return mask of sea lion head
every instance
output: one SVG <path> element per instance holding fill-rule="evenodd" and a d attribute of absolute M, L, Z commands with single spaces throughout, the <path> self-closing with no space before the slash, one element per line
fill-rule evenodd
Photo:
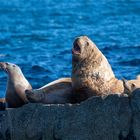
<path fill-rule="evenodd" d="M 13 75 L 16 71 L 16 74 L 21 74 L 22 73 L 20 68 L 18 68 L 20 67 L 16 65 L 11 63 L 5 62 L 0 62 L 0 69 L 4 70 L 8 75 Z"/>
<path fill-rule="evenodd" d="M 72 53 L 73 57 L 73 59 L 78 60 L 76 61 L 80 60 L 80 61 L 84 59 L 88 59 L 90 56 L 90 59 L 92 54 L 92 58 L 95 57 L 96 57 L 97 53 L 97 48 L 95 44 L 86 36 L 81 36 L 77 38 L 76 38 L 73 43 Z"/>

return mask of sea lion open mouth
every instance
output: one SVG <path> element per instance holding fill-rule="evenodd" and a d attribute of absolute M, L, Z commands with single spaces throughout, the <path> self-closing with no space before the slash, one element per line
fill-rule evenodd
<path fill-rule="evenodd" d="M 4 62 L 0 62 L 0 70 L 5 70 L 3 71 L 7 72 L 6 65 L 6 63 Z"/>
<path fill-rule="evenodd" d="M 80 54 L 81 52 L 81 48 L 77 41 L 76 40 L 73 44 L 72 53 L 75 54 Z"/>

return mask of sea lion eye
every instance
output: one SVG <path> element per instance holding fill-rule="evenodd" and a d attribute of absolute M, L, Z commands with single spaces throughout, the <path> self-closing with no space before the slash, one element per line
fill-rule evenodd
<path fill-rule="evenodd" d="M 9 65 L 7 62 L 4 64 Z"/>
<path fill-rule="evenodd" d="M 15 67 L 15 65 L 12 66 Z"/>

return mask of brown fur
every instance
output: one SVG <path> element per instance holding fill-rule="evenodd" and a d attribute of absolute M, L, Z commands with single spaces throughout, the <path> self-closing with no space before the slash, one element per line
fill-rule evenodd
<path fill-rule="evenodd" d="M 31 102 L 52 103 L 75 103 L 80 102 L 92 96 L 100 95 L 99 96 L 110 94 L 119 94 L 123 92 L 123 82 L 119 80 L 116 79 L 112 70 L 106 58 L 89 38 L 85 36 L 83 36 L 78 38 L 74 41 L 74 46 L 72 50 L 73 54 L 72 66 L 72 81 L 71 83 L 71 78 L 63 78 L 55 81 L 39 89 L 26 91 L 28 100 Z"/>
<path fill-rule="evenodd" d="M 79 94 L 77 101 L 85 100 L 87 97 L 99 95 L 99 96 L 111 94 L 119 94 L 123 92 L 124 90 L 123 86 L 123 82 L 115 78 L 114 74 L 109 63 L 108 62 L 106 58 L 91 40 L 86 36 L 82 36 L 78 38 L 74 41 L 72 64 L 73 65 L 72 72 L 72 83 L 75 94 Z"/>
<path fill-rule="evenodd" d="M 20 68 L 16 65 L 10 63 L 4 62 L 0 62 L 0 68 L 6 72 L 8 76 L 6 92 L 6 102 L 8 103 L 8 107 L 19 107 L 23 105 L 28 102 L 28 101 L 25 94 L 25 90 L 28 89 L 32 89 L 31 85 L 29 83 L 24 76 Z"/>
<path fill-rule="evenodd" d="M 56 80 L 46 85 L 39 89 L 30 90 L 26 90 L 26 95 L 28 99 L 30 102 L 39 103 L 50 104 L 48 103 L 53 104 L 57 104 L 72 103 L 74 102 L 72 98 L 72 89 L 71 78 L 62 78 L 57 80 Z"/>

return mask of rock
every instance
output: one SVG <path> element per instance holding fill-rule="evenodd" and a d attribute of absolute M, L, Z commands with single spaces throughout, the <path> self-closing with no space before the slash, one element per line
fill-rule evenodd
<path fill-rule="evenodd" d="M 130 103 L 132 111 L 131 127 L 131 134 L 132 132 L 135 138 L 135 140 L 136 140 L 140 139 L 140 89 L 136 89 L 133 93 L 132 91 L 131 104 Z"/>
<path fill-rule="evenodd" d="M 85 101 L 80 104 L 76 104 L 72 105 L 71 104 L 61 105 L 54 105 L 32 104 L 28 104 L 21 107 L 20 108 L 8 109 L 4 111 L 0 111 L 0 140 L 136 140 L 140 139 L 140 89 L 133 92 L 131 97 L 127 97 L 115 95 L 110 95 L 104 98 L 100 97 L 93 97 Z"/>

